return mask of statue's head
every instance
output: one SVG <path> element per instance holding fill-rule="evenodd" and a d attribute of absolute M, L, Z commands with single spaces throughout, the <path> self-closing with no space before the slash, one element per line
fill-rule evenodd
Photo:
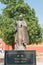
<path fill-rule="evenodd" d="M 23 20 L 23 16 L 21 15 L 19 15 L 19 20 Z"/>

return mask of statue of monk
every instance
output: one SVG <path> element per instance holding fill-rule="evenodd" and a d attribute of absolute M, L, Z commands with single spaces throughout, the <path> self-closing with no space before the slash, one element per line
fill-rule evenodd
<path fill-rule="evenodd" d="M 20 15 L 19 14 L 18 21 L 16 21 L 15 26 L 15 32 L 16 30 L 15 39 L 15 44 L 16 42 L 15 46 L 15 50 L 25 50 L 26 48 L 27 43 L 29 43 L 29 41 L 27 29 L 27 25 L 25 21 L 24 22 L 23 17 L 24 16 Z"/>

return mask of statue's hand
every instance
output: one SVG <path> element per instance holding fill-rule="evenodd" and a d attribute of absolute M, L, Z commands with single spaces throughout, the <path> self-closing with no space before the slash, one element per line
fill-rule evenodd
<path fill-rule="evenodd" d="M 16 29 L 14 33 L 17 33 L 17 31 Z"/>
<path fill-rule="evenodd" d="M 23 43 L 23 45 L 26 49 L 26 43 Z"/>

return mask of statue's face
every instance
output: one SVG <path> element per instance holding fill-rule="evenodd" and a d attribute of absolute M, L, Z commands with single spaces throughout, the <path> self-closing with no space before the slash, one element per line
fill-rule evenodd
<path fill-rule="evenodd" d="M 19 20 L 23 20 L 23 19 L 22 15 L 19 15 Z"/>

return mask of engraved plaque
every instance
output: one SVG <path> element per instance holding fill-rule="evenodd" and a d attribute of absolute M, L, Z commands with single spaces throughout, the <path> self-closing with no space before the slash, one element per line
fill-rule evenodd
<path fill-rule="evenodd" d="M 5 60 L 4 65 L 36 65 L 36 53 L 33 49 L 33 51 L 5 51 Z"/>

